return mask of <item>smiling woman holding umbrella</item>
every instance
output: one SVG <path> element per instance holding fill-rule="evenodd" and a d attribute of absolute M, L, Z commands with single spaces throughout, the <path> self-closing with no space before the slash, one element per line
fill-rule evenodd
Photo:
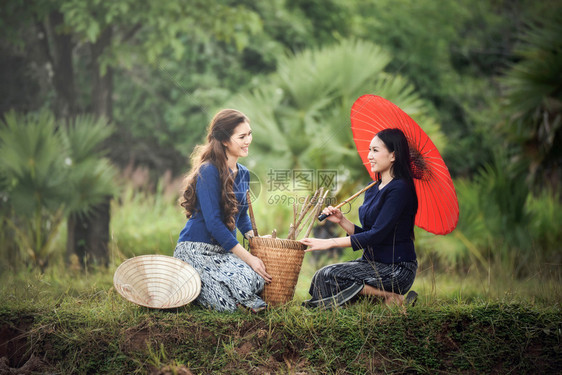
<path fill-rule="evenodd" d="M 344 304 L 358 295 L 381 297 L 387 304 L 403 304 L 405 294 L 411 287 L 416 276 L 417 262 L 413 239 L 414 222 L 418 206 L 418 201 L 410 167 L 410 153 L 407 139 L 399 128 L 381 130 L 370 142 L 368 155 L 371 171 L 381 176 L 379 181 L 365 193 L 364 204 L 358 209 L 362 227 L 357 226 L 347 219 L 338 208 L 330 206 L 324 209 L 323 213 L 328 216 L 328 220 L 338 224 L 349 235 L 345 237 L 326 239 L 305 238 L 301 242 L 309 247 L 306 251 L 324 250 L 334 247 L 351 247 L 355 250 L 363 249 L 363 256 L 356 260 L 327 266 L 321 269 L 314 275 L 310 289 L 311 299 L 305 302 L 305 306 L 329 308 Z M 415 300 L 417 294 L 413 291 L 408 294 L 407 300 Z"/>
<path fill-rule="evenodd" d="M 376 95 L 363 95 L 354 102 L 351 112 L 351 126 L 354 140 L 360 156 L 373 179 L 378 182 L 371 184 L 349 199 L 366 190 L 364 204 L 358 209 L 362 227 L 358 227 L 345 218 L 337 208 L 329 207 L 324 210 L 323 215 L 330 216 L 329 220 L 339 224 L 350 236 L 325 240 L 308 238 L 302 241 L 310 251 L 327 249 L 333 247 L 351 247 L 355 250 L 363 249 L 363 256 L 355 261 L 327 266 L 317 272 L 314 277 L 310 288 L 311 300 L 305 302 L 306 306 L 328 308 L 343 304 L 359 294 L 381 297 L 387 303 L 415 302 L 417 294 L 411 290 L 404 300 L 403 295 L 411 288 L 416 273 L 417 263 L 413 240 L 413 229 L 414 225 L 434 234 L 443 235 L 453 231 L 459 220 L 459 206 L 451 176 L 436 146 L 416 122 L 397 106 L 388 100 Z"/>

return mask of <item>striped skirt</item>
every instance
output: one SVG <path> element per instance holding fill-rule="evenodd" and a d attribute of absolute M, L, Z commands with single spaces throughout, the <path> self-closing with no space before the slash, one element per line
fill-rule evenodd
<path fill-rule="evenodd" d="M 399 294 L 405 294 L 411 287 L 414 281 L 417 269 L 417 261 L 388 264 L 358 259 L 357 260 L 325 266 L 315 273 L 309 291 L 312 298 L 304 303 L 309 307 L 316 307 L 331 308 L 345 303 L 357 296 L 366 284 L 378 289 Z"/>
<path fill-rule="evenodd" d="M 247 264 L 235 255 L 224 250 L 221 246 L 204 243 L 187 241 L 178 243 L 174 252 L 174 257 L 183 260 L 195 268 L 201 276 L 201 292 L 196 301 L 203 306 L 220 311 L 235 311 L 239 305 L 257 311 L 268 306 L 258 295 L 263 289 L 266 281 Z"/>

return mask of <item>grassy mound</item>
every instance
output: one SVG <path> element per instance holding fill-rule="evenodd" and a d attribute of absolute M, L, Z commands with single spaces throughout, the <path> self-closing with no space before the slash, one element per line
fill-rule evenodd
<path fill-rule="evenodd" d="M 142 308 L 125 301 L 112 289 L 110 278 L 106 275 L 95 283 L 86 276 L 69 281 L 41 276 L 24 279 L 13 279 L 1 290 L 0 326 L 0 373 L 18 370 L 22 373 L 106 373 L 199 374 L 220 373 L 243 374 L 283 373 L 304 374 L 385 373 L 398 372 L 491 374 L 524 373 L 558 374 L 562 371 L 562 314 L 559 303 L 551 307 L 525 303 L 451 300 L 447 301 L 423 300 L 404 311 L 399 308 L 391 308 L 365 300 L 345 308 L 332 311 L 318 311 L 305 309 L 297 302 L 256 315 L 241 311 L 234 313 L 217 313 L 192 305 L 169 311 Z"/>

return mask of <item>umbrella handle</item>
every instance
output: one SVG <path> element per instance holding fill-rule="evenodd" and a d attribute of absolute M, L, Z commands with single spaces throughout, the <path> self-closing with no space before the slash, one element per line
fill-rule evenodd
<path fill-rule="evenodd" d="M 319 221 L 322 221 L 328 217 L 329 215 L 323 213 L 319 215 L 318 218 Z"/>
<path fill-rule="evenodd" d="M 354 199 L 361 194 L 367 190 L 373 187 L 378 181 L 375 181 L 370 184 L 364 188 L 342 202 L 338 204 L 338 205 L 334 207 L 337 209 Z M 322 213 L 322 214 L 318 216 L 318 221 L 322 221 L 328 217 L 329 215 Z"/>

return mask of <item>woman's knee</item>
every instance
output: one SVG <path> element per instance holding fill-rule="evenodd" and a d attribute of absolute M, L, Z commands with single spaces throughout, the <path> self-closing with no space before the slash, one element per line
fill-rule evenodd
<path fill-rule="evenodd" d="M 321 282 L 325 280 L 330 278 L 333 273 L 333 267 L 331 266 L 325 266 L 319 270 L 313 275 L 312 282 L 314 284 L 320 281 Z"/>

